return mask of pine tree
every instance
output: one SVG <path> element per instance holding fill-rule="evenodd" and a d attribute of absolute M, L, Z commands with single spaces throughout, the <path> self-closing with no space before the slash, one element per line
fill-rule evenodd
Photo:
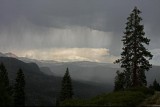
<path fill-rule="evenodd" d="M 124 73 L 122 72 L 118 71 L 116 72 L 117 76 L 115 78 L 115 82 L 114 91 L 124 90 L 124 82 L 125 84 Z"/>
<path fill-rule="evenodd" d="M 3 63 L 1 63 L 0 66 L 0 106 L 11 106 L 12 105 L 12 101 L 11 88 L 9 84 L 9 80 L 7 71 Z"/>
<path fill-rule="evenodd" d="M 126 80 L 125 87 L 127 87 L 146 86 L 147 84 L 145 73 L 145 71 L 148 71 L 151 67 L 152 66 L 149 62 L 150 59 L 152 59 L 152 56 L 150 52 L 146 49 L 144 45 L 149 45 L 150 40 L 145 36 L 145 32 L 143 31 L 144 27 L 141 23 L 142 19 L 139 15 L 141 13 L 140 10 L 135 7 L 128 18 L 127 17 L 128 22 L 126 24 L 126 30 L 124 33 L 123 39 L 122 39 L 124 47 L 122 48 L 123 52 L 121 54 L 121 58 L 115 61 L 115 63 L 120 63 L 122 68 L 124 69 L 125 78 Z"/>
<path fill-rule="evenodd" d="M 63 78 L 62 83 L 60 95 L 60 101 L 63 101 L 67 99 L 72 99 L 73 93 L 72 85 L 72 81 L 70 76 L 69 73 L 69 69 L 67 68 L 66 72 Z"/>
<path fill-rule="evenodd" d="M 157 91 L 160 91 L 160 86 L 156 79 L 153 81 L 153 85 L 150 85 L 150 89 L 151 88 Z"/>
<path fill-rule="evenodd" d="M 14 88 L 14 105 L 17 106 L 25 106 L 25 79 L 24 74 L 22 70 L 23 69 L 19 69 L 17 73 L 17 75 Z"/>
<path fill-rule="evenodd" d="M 0 79 L 5 82 L 2 84 L 6 85 L 4 86 L 8 88 L 9 87 L 9 83 L 8 74 L 6 69 L 3 63 L 1 63 L 0 66 L 0 74 L 1 78 Z"/>

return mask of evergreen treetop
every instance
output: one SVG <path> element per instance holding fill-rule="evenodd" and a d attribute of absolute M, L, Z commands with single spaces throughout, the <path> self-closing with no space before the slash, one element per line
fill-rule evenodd
<path fill-rule="evenodd" d="M 14 95 L 14 102 L 15 106 L 25 106 L 25 79 L 24 74 L 22 70 L 23 69 L 19 69 L 17 73 L 17 75 L 15 83 L 14 92 L 15 92 Z"/>
<path fill-rule="evenodd" d="M 12 94 L 11 96 L 12 92 L 11 94 L 11 88 L 9 82 L 8 74 L 6 69 L 3 63 L 1 63 L 0 66 L 0 106 L 11 106 L 12 104 Z"/>
<path fill-rule="evenodd" d="M 1 63 L 0 66 L 0 78 L 2 82 L 3 80 L 3 84 L 4 84 L 6 88 L 9 87 L 9 83 L 8 74 L 6 69 L 3 63 Z"/>
<path fill-rule="evenodd" d="M 129 21 L 127 21 L 125 30 L 124 35 L 122 41 L 123 41 L 123 45 L 124 47 L 122 49 L 121 58 L 115 61 L 115 63 L 120 63 L 122 68 L 124 69 L 125 77 L 126 80 L 125 87 L 129 87 L 134 86 L 132 87 L 141 86 L 146 86 L 147 84 L 145 73 L 145 71 L 148 71 L 151 67 L 152 66 L 149 62 L 150 59 L 152 59 L 152 55 L 145 46 L 145 45 L 149 45 L 150 39 L 149 39 L 145 36 L 145 32 L 143 31 L 144 27 L 141 23 L 142 19 L 139 15 L 140 15 L 141 11 L 135 7 L 128 18 L 126 19 Z"/>
<path fill-rule="evenodd" d="M 62 80 L 62 83 L 60 95 L 60 101 L 63 101 L 67 99 L 71 99 L 73 95 L 72 81 L 69 73 L 69 69 L 67 67 L 66 72 Z"/>

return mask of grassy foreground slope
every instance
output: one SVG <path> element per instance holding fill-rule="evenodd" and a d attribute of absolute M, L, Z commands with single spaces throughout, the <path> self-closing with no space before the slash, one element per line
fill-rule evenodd
<path fill-rule="evenodd" d="M 144 103 L 143 101 L 141 105 L 146 106 L 152 106 L 150 105 L 154 106 L 159 105 L 160 107 L 160 92 L 156 91 L 158 92 L 154 92 L 156 93 L 152 96 L 151 96 L 145 100 L 144 99 Z"/>
<path fill-rule="evenodd" d="M 136 106 L 140 104 L 147 98 L 153 95 L 154 93 L 154 91 L 147 88 L 142 87 L 140 88 L 134 88 L 123 91 L 119 91 L 110 93 L 106 93 L 95 97 L 91 99 L 86 100 L 80 99 L 67 100 L 63 102 L 61 102 L 61 106 Z"/>

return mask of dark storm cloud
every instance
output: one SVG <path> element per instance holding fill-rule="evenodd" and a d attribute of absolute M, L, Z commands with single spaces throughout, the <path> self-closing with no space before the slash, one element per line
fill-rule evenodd
<path fill-rule="evenodd" d="M 109 48 L 112 54 L 119 55 L 120 51 L 121 37 L 123 33 L 125 26 L 126 19 L 134 7 L 137 6 L 142 12 L 143 23 L 145 26 L 146 35 L 147 35 L 152 39 L 150 48 L 160 48 L 157 42 L 160 41 L 159 34 L 160 24 L 158 23 L 160 18 L 160 5 L 159 7 L 160 1 L 158 0 L 98 0 L 0 0 L 0 43 L 1 47 L 0 49 L 5 50 L 7 46 L 7 48 L 28 49 L 36 48 L 65 47 L 76 47 Z M 77 36 L 75 30 L 72 37 L 68 36 L 69 39 L 73 39 L 72 43 L 67 39 L 64 40 L 64 36 L 57 37 L 56 30 L 53 34 L 48 34 L 51 28 L 59 29 L 63 29 L 68 28 L 64 33 L 71 32 L 67 30 L 75 27 L 73 26 L 78 26 L 82 27 L 81 32 L 84 32 L 81 34 L 79 30 Z M 109 45 L 104 41 L 109 38 L 104 36 L 95 37 L 91 37 L 92 33 L 88 33 L 88 30 L 86 31 L 85 27 L 88 28 L 105 32 L 112 32 L 112 41 L 110 45 Z M 50 40 L 55 39 L 55 42 Z M 89 42 L 89 39 L 94 40 Z M 98 44 L 97 46 L 93 44 Z"/>

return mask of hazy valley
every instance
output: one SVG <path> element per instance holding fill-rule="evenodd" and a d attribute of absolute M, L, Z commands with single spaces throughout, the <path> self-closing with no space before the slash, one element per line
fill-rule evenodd
<path fill-rule="evenodd" d="M 70 74 L 73 80 L 73 85 L 75 94 L 74 97 L 77 98 L 90 98 L 97 95 L 101 94 L 105 92 L 110 92 L 113 90 L 114 86 L 114 81 L 116 73 L 118 69 L 120 70 L 117 65 L 106 63 L 86 62 L 88 61 L 76 62 L 66 62 L 46 61 L 42 61 L 25 58 L 17 57 L 13 54 L 9 56 L 5 55 L 6 54 L 1 54 L 0 61 L 4 63 L 8 71 L 11 82 L 15 79 L 15 75 L 18 68 L 22 68 L 24 71 L 25 76 L 26 80 L 26 105 L 54 105 L 57 97 L 60 90 L 61 85 L 62 77 L 64 74 L 67 67 L 70 69 Z M 159 72 L 160 67 L 158 66 L 154 66 L 151 70 L 146 73 L 148 84 L 152 83 L 155 78 L 156 78 L 158 82 L 160 82 L 159 77 L 160 73 Z"/>

